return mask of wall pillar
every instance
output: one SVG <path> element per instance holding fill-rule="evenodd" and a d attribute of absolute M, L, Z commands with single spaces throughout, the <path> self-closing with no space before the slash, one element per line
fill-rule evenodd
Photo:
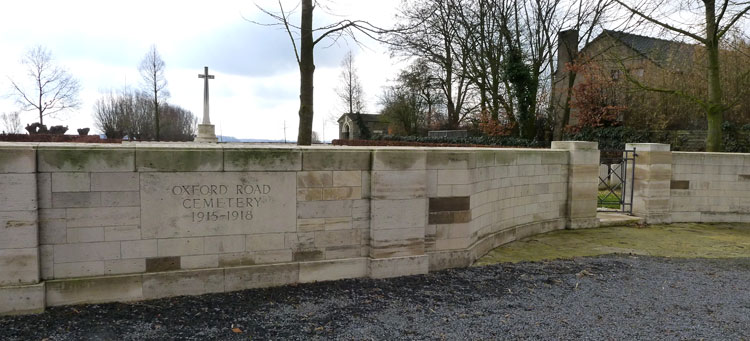
<path fill-rule="evenodd" d="M 646 223 L 650 224 L 659 223 L 671 223 L 671 208 L 670 185 L 672 174 L 672 153 L 668 144 L 643 143 L 628 143 L 625 148 L 631 151 L 634 147 L 636 151 L 636 159 L 633 195 L 633 214 L 640 217 L 644 218 Z M 633 166 L 629 163 L 628 168 Z"/>
<path fill-rule="evenodd" d="M 0 147 L 0 314 L 16 314 L 40 312 L 45 309 L 45 292 L 43 283 L 40 283 L 39 247 L 36 163 L 36 147 L 31 144 L 16 144 L 16 145 Z"/>
<path fill-rule="evenodd" d="M 428 200 L 427 195 L 426 151 L 414 151 L 375 150 L 373 154 L 373 161 L 371 179 L 370 262 L 369 276 L 375 278 L 383 278 L 428 273 L 429 259 L 425 252 L 425 230 L 427 223 Z"/>
<path fill-rule="evenodd" d="M 568 150 L 569 156 L 567 202 L 567 211 L 565 215 L 567 219 L 566 228 L 571 229 L 599 227 L 599 221 L 597 215 L 598 178 L 600 153 L 597 142 L 563 141 L 553 141 L 550 149 Z"/>

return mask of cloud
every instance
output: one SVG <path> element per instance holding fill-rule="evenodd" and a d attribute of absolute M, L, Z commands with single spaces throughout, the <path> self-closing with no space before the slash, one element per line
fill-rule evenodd
<path fill-rule="evenodd" d="M 183 107 L 201 116 L 203 101 L 203 82 L 196 77 L 206 65 L 217 78 L 210 83 L 211 117 L 219 132 L 239 137 L 277 139 L 283 137 L 285 124 L 288 139 L 295 140 L 297 132 L 299 101 L 299 72 L 288 35 L 278 28 L 261 26 L 245 21 L 242 16 L 267 23 L 269 18 L 260 13 L 250 0 L 220 0 L 215 2 L 134 0 L 126 2 L 91 0 L 33 0 L 29 1 L 9 1 L 0 12 L 0 99 L 0 113 L 14 111 L 16 107 L 12 100 L 1 96 L 7 88 L 5 76 L 20 72 L 18 61 L 27 48 L 39 44 L 47 46 L 58 63 L 68 68 L 84 87 L 81 93 L 82 107 L 78 110 L 57 118 L 44 119 L 48 125 L 60 124 L 69 125 L 71 129 L 88 126 L 93 128 L 92 108 L 101 93 L 127 85 L 135 87 L 140 86 L 139 64 L 151 44 L 155 44 L 166 64 L 170 102 Z M 342 42 L 329 48 L 322 42 L 315 50 L 315 131 L 325 130 L 327 139 L 337 136 L 336 125 L 330 122 L 323 126 L 327 116 L 339 116 L 338 100 L 333 90 L 338 84 L 339 64 L 348 49 L 359 50 L 354 43 Z M 357 52 L 357 64 L 368 95 L 368 105 L 375 106 L 380 87 L 392 74 L 393 67 L 383 47 L 374 42 L 366 42 L 371 49 Z M 335 13 L 350 18 L 369 20 L 389 20 L 398 0 L 376 1 L 326 1 Z M 315 25 L 319 26 L 345 18 L 327 13 L 322 8 L 315 11 Z M 23 113 L 23 124 L 35 121 L 33 113 Z M 258 0 L 262 6 L 276 6 L 276 0 Z M 299 21 L 298 16 L 292 18 L 293 23 Z"/>
<path fill-rule="evenodd" d="M 204 65 L 225 73 L 254 77 L 266 77 L 298 70 L 293 48 L 287 32 L 277 27 L 261 26 L 244 20 L 212 31 L 207 31 L 180 45 L 175 56 L 180 58 L 177 65 L 181 67 L 194 67 Z M 336 66 L 348 47 L 342 44 L 329 47 L 318 45 L 315 49 L 315 62 L 318 67 Z"/>

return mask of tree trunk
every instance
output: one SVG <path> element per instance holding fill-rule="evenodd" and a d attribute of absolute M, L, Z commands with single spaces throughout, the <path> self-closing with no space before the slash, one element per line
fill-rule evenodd
<path fill-rule="evenodd" d="M 706 34 L 707 40 L 705 45 L 707 52 L 708 101 L 707 113 L 708 129 L 706 144 L 706 151 L 711 152 L 720 152 L 723 148 L 721 126 L 723 122 L 723 115 L 724 107 L 722 103 L 722 89 L 720 75 L 719 48 L 719 44 L 717 32 L 718 26 L 715 19 L 715 2 L 712 0 L 704 1 L 706 8 Z"/>
<path fill-rule="evenodd" d="M 155 124 L 155 139 L 156 141 L 160 141 L 160 120 L 158 98 L 158 91 L 154 89 L 154 102 Z"/>
<path fill-rule="evenodd" d="M 313 51 L 314 47 L 312 27 L 314 6 L 311 0 L 302 0 L 301 19 L 301 24 L 300 59 L 299 63 L 301 83 L 300 94 L 299 122 L 297 142 L 298 145 L 307 146 L 311 145 L 312 140 L 311 135 L 313 122 L 314 86 L 314 74 L 315 68 Z"/>
<path fill-rule="evenodd" d="M 708 91 L 709 99 L 707 112 L 708 128 L 708 133 L 706 143 L 706 151 L 711 152 L 719 152 L 723 151 L 722 131 L 721 127 L 723 122 L 723 115 L 724 107 L 722 103 L 722 90 L 720 76 L 718 44 L 708 47 Z"/>
<path fill-rule="evenodd" d="M 537 135 L 536 119 L 537 113 L 537 98 L 536 100 L 537 92 L 535 89 L 529 89 L 529 95 L 528 102 L 529 100 L 528 108 L 527 121 L 525 125 L 525 130 L 523 133 L 523 137 L 527 139 L 535 139 Z M 533 87 L 534 82 L 538 82 L 535 80 L 529 85 Z"/>
<path fill-rule="evenodd" d="M 39 105 L 38 103 L 39 116 L 40 120 L 39 121 L 40 125 L 43 125 L 43 111 L 42 106 L 43 102 L 42 97 L 42 91 L 41 84 L 42 83 L 38 82 L 40 84 L 39 87 L 40 94 L 39 95 Z"/>
<path fill-rule="evenodd" d="M 566 91 L 566 96 L 563 111 L 563 116 L 559 124 L 560 129 L 559 132 L 559 137 L 556 138 L 560 140 L 564 138 L 564 133 L 565 129 L 569 124 L 570 120 L 571 110 L 570 104 L 572 99 L 573 92 L 573 88 L 577 74 L 577 73 L 569 70 L 567 79 L 568 81 L 568 85 Z"/>

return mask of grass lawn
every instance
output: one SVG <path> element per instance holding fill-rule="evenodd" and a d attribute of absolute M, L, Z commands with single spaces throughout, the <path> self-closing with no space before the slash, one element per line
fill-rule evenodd
<path fill-rule="evenodd" d="M 560 230 L 527 238 L 498 247 L 478 260 L 474 265 L 484 265 L 505 262 L 536 261 L 570 258 L 618 253 L 658 256 L 665 257 L 700 258 L 750 258 L 750 224 L 712 224 L 678 223 L 667 225 L 652 225 L 644 227 L 613 227 L 573 230 Z"/>
<path fill-rule="evenodd" d="M 598 194 L 598 198 L 599 202 L 598 207 L 619 210 L 620 208 L 620 200 L 618 199 L 621 195 L 621 189 L 618 189 L 613 192 L 618 196 L 613 195 L 609 190 L 599 190 Z"/>

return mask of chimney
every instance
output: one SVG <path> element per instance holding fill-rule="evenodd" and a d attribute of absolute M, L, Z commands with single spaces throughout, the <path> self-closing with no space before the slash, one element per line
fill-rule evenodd
<path fill-rule="evenodd" d="M 558 37 L 558 63 L 557 72 L 560 73 L 565 72 L 565 64 L 573 62 L 578 52 L 578 38 L 579 32 L 575 29 L 568 30 L 559 32 Z"/>

